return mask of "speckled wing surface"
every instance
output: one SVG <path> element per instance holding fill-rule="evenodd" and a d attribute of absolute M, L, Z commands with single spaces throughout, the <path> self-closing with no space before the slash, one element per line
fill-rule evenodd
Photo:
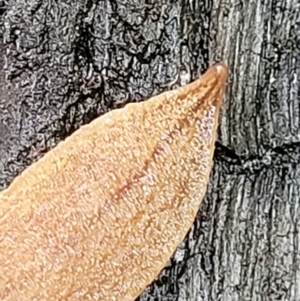
<path fill-rule="evenodd" d="M 199 79 L 184 87 L 163 93 L 141 103 L 129 104 L 123 108 L 112 111 L 85 125 L 18 176 L 7 189 L 0 193 L 0 299 L 4 301 L 26 300 L 76 300 L 127 301 L 134 300 L 159 273 L 184 237 L 192 224 L 205 193 L 212 162 L 220 106 L 223 98 L 227 73 L 227 67 L 221 63 L 213 66 Z"/>

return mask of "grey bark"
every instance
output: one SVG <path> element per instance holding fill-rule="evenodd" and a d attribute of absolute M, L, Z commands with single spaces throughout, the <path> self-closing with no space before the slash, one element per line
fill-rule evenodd
<path fill-rule="evenodd" d="M 2 42 L 1 46 L 0 129 L 0 188 L 4 189 L 19 172 L 36 160 L 34 153 L 38 150 L 40 156 L 83 124 L 111 109 L 127 102 L 140 101 L 165 90 L 182 85 L 195 79 L 214 61 L 225 60 L 230 70 L 227 92 L 222 112 L 214 165 L 207 194 L 192 228 L 160 276 L 145 291 L 138 300 L 179 301 L 221 300 L 226 301 L 282 300 L 300 301 L 300 123 L 300 4 L 298 0 L 270 0 L 162 1 L 133 0 L 75 1 L 10 0 L 2 3 L 1 28 Z"/>

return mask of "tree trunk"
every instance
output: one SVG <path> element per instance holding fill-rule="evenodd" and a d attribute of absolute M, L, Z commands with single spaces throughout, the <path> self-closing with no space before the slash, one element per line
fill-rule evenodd
<path fill-rule="evenodd" d="M 214 165 L 207 194 L 193 227 L 157 280 L 152 283 L 140 297 L 139 301 L 195 301 L 300 300 L 300 56 L 300 4 L 298 0 L 251 0 L 247 1 L 233 0 L 174 1 L 134 0 L 74 1 L 11 0 L 1 4 L 1 16 L 0 131 L 0 189 L 4 189 L 22 170 L 79 127 L 107 111 L 130 102 L 141 101 L 168 89 L 183 85 L 195 79 L 214 62 L 221 60 L 228 63 L 230 74 L 221 118 Z"/>

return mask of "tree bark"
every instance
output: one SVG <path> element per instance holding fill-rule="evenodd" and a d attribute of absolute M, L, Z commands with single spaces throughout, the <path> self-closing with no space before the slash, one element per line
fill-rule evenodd
<path fill-rule="evenodd" d="M 300 4 L 298 0 L 248 0 L 156 1 L 138 0 L 73 1 L 11 0 L 1 6 L 0 110 L 0 189 L 4 189 L 21 171 L 80 126 L 109 110 L 129 102 L 141 101 L 166 90 L 180 86 L 197 78 L 213 62 L 221 60 L 228 64 L 230 74 L 221 118 L 214 165 L 207 194 L 192 228 L 164 270 L 140 297 L 140 301 L 194 301 L 300 300 L 300 144 Z"/>

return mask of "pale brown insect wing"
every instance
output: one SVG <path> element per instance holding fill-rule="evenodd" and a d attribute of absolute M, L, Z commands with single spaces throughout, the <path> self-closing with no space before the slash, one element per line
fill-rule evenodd
<path fill-rule="evenodd" d="M 8 189 L 0 194 L 0 300 L 55 300 L 132 300 L 156 277 L 185 235 L 192 223 L 205 192 L 211 167 L 219 109 L 227 75 L 225 66 L 218 65 L 211 68 L 202 78 L 183 88 L 162 94 L 143 103 L 129 105 L 123 109 L 112 111 L 80 129 L 17 177 Z"/>

